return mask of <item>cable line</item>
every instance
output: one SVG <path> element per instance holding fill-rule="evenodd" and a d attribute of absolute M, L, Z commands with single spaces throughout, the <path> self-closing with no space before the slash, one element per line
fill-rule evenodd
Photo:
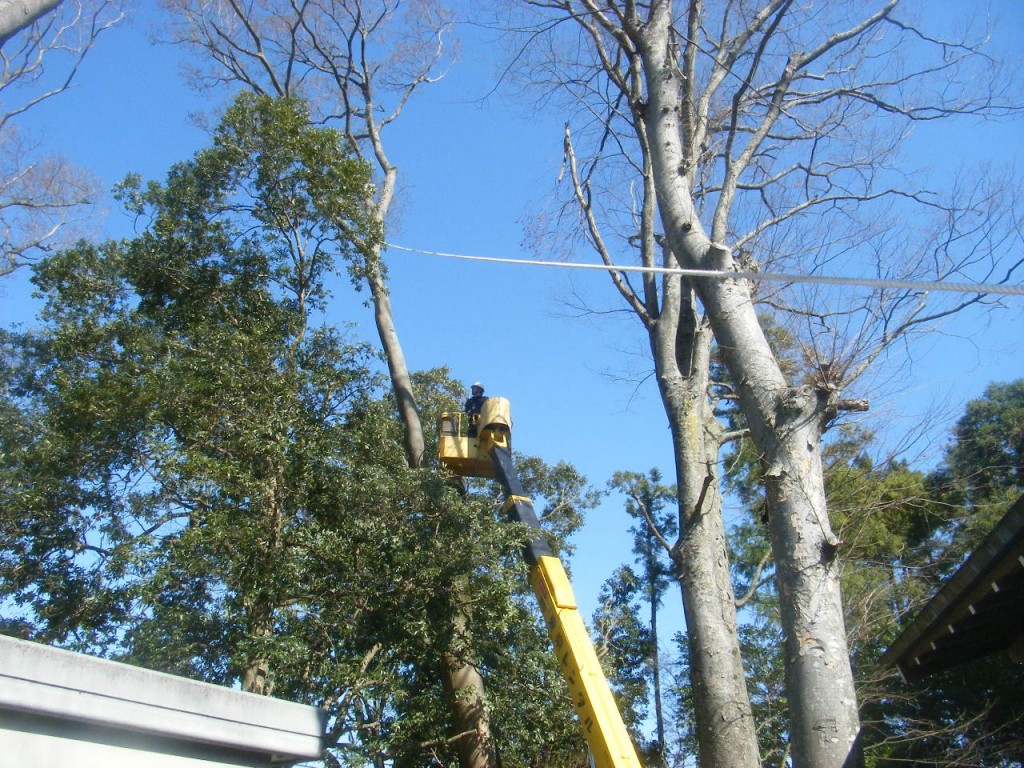
<path fill-rule="evenodd" d="M 746 271 L 727 271 L 679 268 L 611 265 L 553 261 L 544 261 L 449 253 L 409 247 L 388 243 L 386 248 L 424 255 L 470 261 L 570 269 L 662 274 L 674 274 L 686 277 L 701 277 L 725 279 L 746 279 L 764 281 L 799 283 L 808 283 L 876 288 L 894 288 L 914 290 L 988 294 L 1024 295 L 1024 284 L 994 284 L 884 279 L 856 278 Z"/>

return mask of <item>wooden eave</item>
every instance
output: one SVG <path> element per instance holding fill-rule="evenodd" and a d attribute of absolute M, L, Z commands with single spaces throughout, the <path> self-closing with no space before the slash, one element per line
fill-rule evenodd
<path fill-rule="evenodd" d="M 1014 504 L 982 543 L 917 615 L 881 657 L 879 664 L 885 666 L 896 665 L 907 679 L 914 679 L 946 670 L 961 663 L 1006 650 L 1017 661 L 1024 660 L 1024 495 Z"/>

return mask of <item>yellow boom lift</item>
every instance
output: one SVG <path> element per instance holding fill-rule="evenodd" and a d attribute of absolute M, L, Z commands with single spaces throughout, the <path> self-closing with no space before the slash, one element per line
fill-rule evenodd
<path fill-rule="evenodd" d="M 524 548 L 523 555 L 530 567 L 530 580 L 540 605 L 563 675 L 566 680 L 596 768 L 640 768 L 640 764 L 578 609 L 567 574 L 541 533 L 541 528 L 531 501 L 524 493 L 512 462 L 510 404 L 506 398 L 489 397 L 484 402 L 476 424 L 475 435 L 462 434 L 462 413 L 443 413 L 440 422 L 439 456 L 441 463 L 459 476 L 495 478 L 503 486 L 506 496 L 502 511 L 512 520 L 527 525 L 537 533 Z"/>

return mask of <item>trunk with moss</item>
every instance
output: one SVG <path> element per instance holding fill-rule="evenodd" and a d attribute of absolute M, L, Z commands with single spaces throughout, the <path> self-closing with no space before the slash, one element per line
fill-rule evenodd
<path fill-rule="evenodd" d="M 681 588 L 690 654 L 690 675 L 698 734 L 700 765 L 709 768 L 721 765 L 755 768 L 760 765 L 754 719 L 746 687 L 736 625 L 736 613 L 717 472 L 721 433 L 709 395 L 711 332 L 696 311 L 690 289 L 677 275 L 664 280 L 661 315 L 649 326 L 659 387 L 672 433 L 678 493 L 679 538 L 670 551 L 675 575 Z"/>

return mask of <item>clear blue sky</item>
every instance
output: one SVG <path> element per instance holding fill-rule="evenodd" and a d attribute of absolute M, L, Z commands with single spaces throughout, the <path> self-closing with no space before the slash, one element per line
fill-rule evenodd
<path fill-rule="evenodd" d="M 601 306 L 618 306 L 607 277 L 599 273 L 459 262 L 393 251 L 388 256 L 396 321 L 410 366 L 417 369 L 446 365 L 464 381 L 483 380 L 489 393 L 512 400 L 515 448 L 552 462 L 570 460 L 599 488 L 615 470 L 660 468 L 667 478 L 673 475 L 668 429 L 652 379 L 643 331 L 633 316 L 578 318 L 566 304 L 577 291 Z M 402 176 L 397 219 L 388 236 L 392 243 L 423 249 L 466 254 L 524 258 L 522 222 L 554 186 L 562 158 L 563 117 L 495 96 L 482 100 L 491 88 L 496 64 L 485 42 L 466 31 L 462 59 L 442 82 L 422 91 L 385 139 Z M 191 123 L 188 112 L 204 107 L 178 76 L 179 50 L 149 43 L 155 13 L 147 11 L 104 36 L 82 68 L 73 90 L 27 114 L 21 129 L 35 133 L 44 144 L 97 174 L 107 188 L 132 171 L 161 181 L 170 165 L 205 145 L 206 136 Z M 894 441 L 927 418 L 932 458 L 966 401 L 981 394 L 987 382 L 1024 377 L 1024 300 L 1015 296 L 999 314 L 957 316 L 892 370 L 891 378 L 873 394 L 869 423 Z M 591 514 L 571 566 L 585 616 L 590 617 L 600 583 L 620 564 L 631 559 L 620 500 L 612 498 Z M 921 150 L 941 162 L 989 158 L 996 163 L 1020 162 L 1024 123 L 993 125 L 974 121 L 956 132 L 930 135 Z M 997 30 L 998 49 L 1021 60 L 1024 14 L 1016 0 L 998 1 L 1005 20 Z M 0 284 L 0 322 L 32 321 L 24 274 Z M 375 340 L 371 311 L 343 289 L 338 291 L 336 322 L 356 321 L 366 339 Z M 103 225 L 108 235 L 130 234 L 131 222 L 113 208 Z M 941 404 L 941 416 L 927 415 L 935 403 Z"/>

